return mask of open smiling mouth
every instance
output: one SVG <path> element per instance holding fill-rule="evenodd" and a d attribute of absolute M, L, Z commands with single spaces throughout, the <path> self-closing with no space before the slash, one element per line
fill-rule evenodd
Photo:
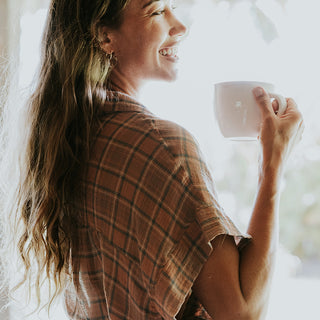
<path fill-rule="evenodd" d="M 176 60 L 180 59 L 178 57 L 178 48 L 176 47 L 171 47 L 169 48 L 164 48 L 159 51 L 160 55 L 164 56 L 165 57 L 171 58 L 175 60 Z"/>

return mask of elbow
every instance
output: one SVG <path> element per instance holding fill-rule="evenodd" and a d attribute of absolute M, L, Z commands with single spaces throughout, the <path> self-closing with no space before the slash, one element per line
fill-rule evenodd
<path fill-rule="evenodd" d="M 267 308 L 248 305 L 247 303 L 243 303 L 243 304 L 234 309 L 235 308 L 231 308 L 227 310 L 227 315 L 225 311 L 224 314 L 219 317 L 214 318 L 216 319 L 231 320 L 264 320 L 266 316 L 266 309 Z"/>
<path fill-rule="evenodd" d="M 234 318 L 232 319 L 247 320 L 264 320 L 266 316 L 266 309 L 268 308 L 255 306 L 250 306 L 246 304 L 242 309 L 239 314 L 239 316 L 238 318 Z"/>
<path fill-rule="evenodd" d="M 233 300 L 229 300 L 229 303 L 222 303 L 214 308 L 210 310 L 210 307 L 206 309 L 211 317 L 216 320 L 264 320 L 266 317 L 267 305 L 264 305 L 256 303 L 248 303 L 244 300 L 240 301 L 235 301 L 235 299 L 231 299 Z"/>
<path fill-rule="evenodd" d="M 236 299 L 235 297 L 232 299 L 228 299 L 222 300 L 219 304 L 215 306 L 215 308 L 210 310 L 212 313 L 208 312 L 211 317 L 216 320 L 265 320 L 267 312 L 267 308 L 268 304 L 266 303 L 262 303 L 254 298 L 254 301 L 247 301 L 244 299 Z"/>

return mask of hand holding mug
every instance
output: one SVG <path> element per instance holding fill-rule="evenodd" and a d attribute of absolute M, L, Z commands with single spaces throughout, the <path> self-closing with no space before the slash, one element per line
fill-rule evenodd
<path fill-rule="evenodd" d="M 275 114 L 274 109 L 270 101 L 270 97 L 266 91 L 261 87 L 257 87 L 252 90 L 261 113 L 261 127 L 259 135 L 259 139 L 263 150 L 263 165 L 275 168 L 283 165 L 290 154 L 293 148 L 301 139 L 304 129 L 304 125 L 303 118 L 294 100 L 290 98 L 286 99 L 287 103 L 287 107 L 284 113 L 280 114 Z"/>
<path fill-rule="evenodd" d="M 215 102 L 214 106 L 216 118 L 223 136 L 235 140 L 256 140 L 259 134 L 261 123 L 261 112 L 254 98 L 252 91 L 255 87 L 263 87 L 269 94 L 270 104 L 272 99 L 277 100 L 278 110 L 275 112 L 279 115 L 284 113 L 287 107 L 287 102 L 284 97 L 276 93 L 273 85 L 268 83 L 251 81 L 235 81 L 233 82 L 227 82 L 217 83 L 215 86 Z"/>

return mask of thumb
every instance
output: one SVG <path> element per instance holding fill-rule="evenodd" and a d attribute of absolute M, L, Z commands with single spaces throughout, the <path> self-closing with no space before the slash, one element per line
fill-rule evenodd
<path fill-rule="evenodd" d="M 261 87 L 257 87 L 253 89 L 253 93 L 256 101 L 261 110 L 262 114 L 266 115 L 271 113 L 272 114 L 274 115 L 274 113 L 270 97 L 266 91 Z"/>

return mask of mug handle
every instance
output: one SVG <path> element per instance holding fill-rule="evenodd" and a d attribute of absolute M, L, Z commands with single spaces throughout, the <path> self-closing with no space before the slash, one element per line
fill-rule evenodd
<path fill-rule="evenodd" d="M 269 93 L 269 96 L 277 100 L 279 105 L 278 111 L 276 112 L 278 115 L 282 115 L 286 110 L 287 108 L 287 102 L 285 98 L 281 95 L 274 93 Z"/>

